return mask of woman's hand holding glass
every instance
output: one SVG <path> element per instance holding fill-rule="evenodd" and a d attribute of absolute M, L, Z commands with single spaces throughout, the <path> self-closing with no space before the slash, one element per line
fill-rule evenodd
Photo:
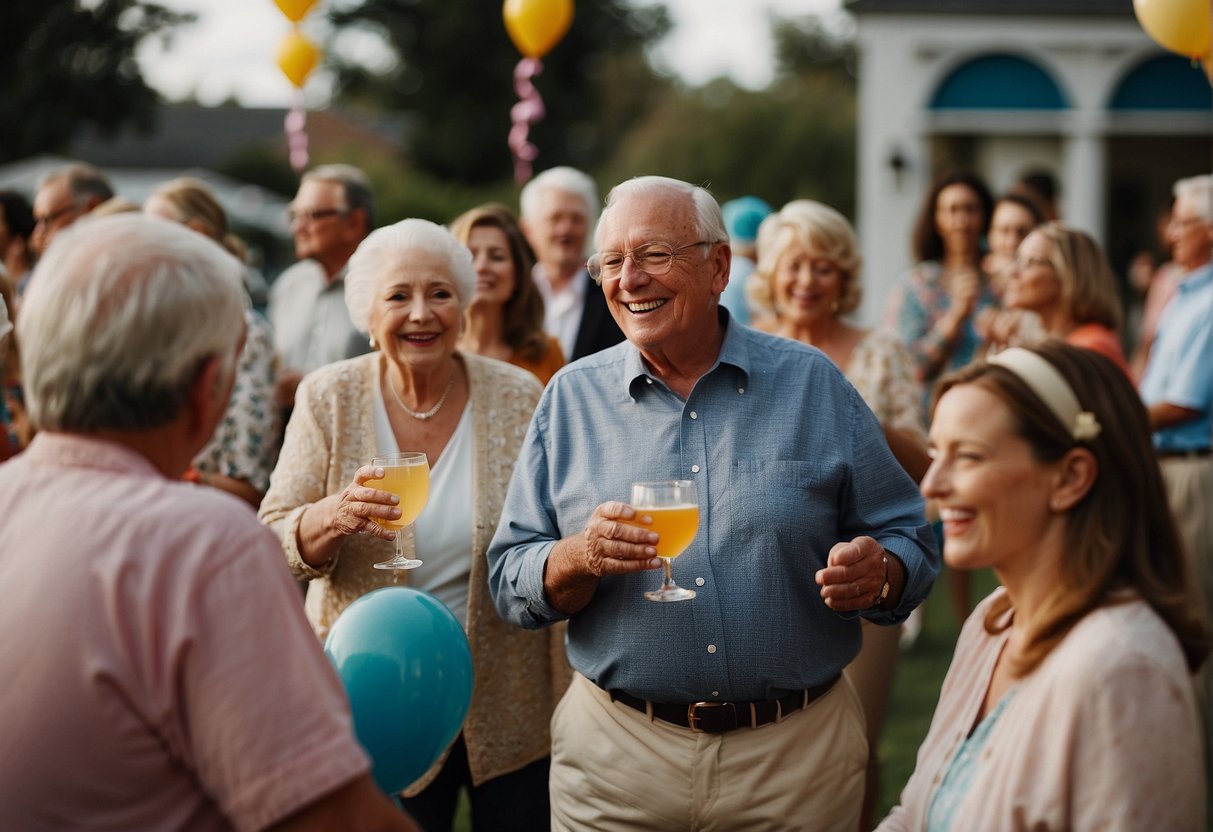
<path fill-rule="evenodd" d="M 374 564 L 375 569 L 413 569 L 423 564 L 420 559 L 407 557 L 403 548 L 404 530 L 415 521 L 428 502 L 429 492 L 429 468 L 426 454 L 418 452 L 403 452 L 374 458 L 372 464 L 376 478 L 371 481 L 377 483 L 380 489 L 376 494 L 386 494 L 399 508 L 396 517 L 390 518 L 379 513 L 371 518 L 376 523 L 394 532 L 395 555 L 392 559 Z"/>

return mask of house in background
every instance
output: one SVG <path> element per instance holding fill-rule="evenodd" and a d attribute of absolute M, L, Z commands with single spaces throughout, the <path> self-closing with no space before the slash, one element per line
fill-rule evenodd
<path fill-rule="evenodd" d="M 911 263 L 910 239 L 915 216 L 934 176 L 961 167 L 980 173 L 997 196 L 1027 167 L 1053 171 L 1059 181 L 1061 217 L 1103 242 L 1119 274 L 1135 252 L 1156 247 L 1155 219 L 1176 179 L 1213 170 L 1213 92 L 1201 66 L 1161 50 L 1137 24 L 1131 0 L 851 0 L 845 8 L 855 16 L 860 61 L 858 102 L 857 223 L 865 261 L 866 302 L 859 316 L 869 323 L 879 319 L 885 297 Z"/>

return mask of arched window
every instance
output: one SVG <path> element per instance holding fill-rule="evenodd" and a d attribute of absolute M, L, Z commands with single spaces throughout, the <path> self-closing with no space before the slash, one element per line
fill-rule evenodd
<path fill-rule="evenodd" d="M 1021 57 L 1007 54 L 997 54 L 979 57 L 965 62 L 950 73 L 938 87 L 929 105 L 931 110 L 1060 110 L 1070 107 L 1059 87 L 1048 73 L 1037 65 Z"/>
<path fill-rule="evenodd" d="M 1146 110 L 1191 111 L 1213 111 L 1213 92 L 1202 67 L 1183 57 L 1171 54 L 1163 54 L 1145 60 L 1132 69 L 1118 84 L 1111 97 L 1108 109 L 1115 111 Z"/>

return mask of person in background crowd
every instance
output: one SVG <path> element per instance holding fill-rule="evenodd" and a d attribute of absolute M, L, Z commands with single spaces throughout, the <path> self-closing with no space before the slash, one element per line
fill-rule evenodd
<path fill-rule="evenodd" d="M 274 399 L 277 363 L 269 327 L 264 318 L 251 308 L 245 308 L 246 338 L 237 364 L 235 381 L 228 408 L 211 441 L 198 457 L 187 475 L 202 483 L 221 488 L 242 498 L 256 510 L 265 492 L 277 457 L 279 429 L 278 420 L 279 412 Z M 247 252 L 243 242 L 230 231 L 226 213 L 209 187 L 198 179 L 183 177 L 161 184 L 148 196 L 143 209 L 146 214 L 181 223 L 217 243 L 244 264 Z"/>
<path fill-rule="evenodd" d="M 1191 675 L 1210 651 L 1207 621 L 1189 594 L 1189 574 L 1150 444 L 1148 416 L 1126 375 L 1104 356 L 1053 340 L 1037 349 L 1012 348 L 941 380 L 930 430 L 933 462 L 921 486 L 925 496 L 937 502 L 946 524 L 944 557 L 954 569 L 993 568 L 1001 584 L 965 622 L 913 775 L 879 832 L 934 830 L 1203 830 L 1207 813 L 1200 722 Z"/>
<path fill-rule="evenodd" d="M 0 462 L 20 452 L 28 442 L 27 422 L 21 397 L 19 355 L 13 330 L 17 308 L 16 301 L 16 291 L 4 267 L 0 265 Z"/>
<path fill-rule="evenodd" d="M 987 239 L 989 250 L 982 260 L 982 270 L 988 275 L 992 289 L 996 295 L 1001 298 L 1009 281 L 1019 246 L 1033 229 L 1045 222 L 1044 213 L 1038 202 L 1026 193 L 1013 192 L 1002 195 L 995 201 Z"/>
<path fill-rule="evenodd" d="M 858 307 L 862 294 L 858 245 L 852 225 L 835 209 L 812 200 L 795 200 L 763 222 L 759 234 L 757 278 L 766 289 L 764 305 L 773 309 L 776 317 L 773 333 L 817 347 L 845 373 L 880 422 L 893 455 L 916 483 L 929 466 L 921 410 L 921 393 L 903 344 L 892 333 L 881 329 L 862 330 L 841 320 Z M 859 825 L 861 832 L 871 829 L 879 790 L 880 762 L 878 747 L 899 655 L 900 627 L 881 626 L 864 619 L 862 650 L 845 671 L 863 702 L 869 750 L 864 806 Z"/>
<path fill-rule="evenodd" d="M 476 271 L 476 290 L 465 315 L 463 333 L 458 341 L 461 350 L 505 361 L 528 370 L 545 384 L 565 362 L 559 341 L 544 331 L 544 300 L 533 280 L 534 256 L 516 220 L 504 205 L 486 204 L 464 213 L 451 224 L 451 233 L 471 250 Z"/>
<path fill-rule="evenodd" d="M 1162 247 L 1163 255 L 1156 261 L 1153 253 L 1144 251 L 1135 256 L 1129 267 L 1130 284 L 1139 295 L 1144 295 L 1136 336 L 1136 343 L 1129 359 L 1129 364 L 1132 377 L 1139 385 L 1144 374 L 1150 351 L 1157 333 L 1158 322 L 1165 308 L 1174 295 L 1177 282 L 1183 271 L 1170 256 L 1171 247 L 1168 241 L 1173 205 L 1171 200 L 1160 210 L 1157 220 L 1157 237 Z"/>
<path fill-rule="evenodd" d="M 1043 210 L 1045 221 L 1054 221 L 1062 219 L 1059 206 L 1060 198 L 1060 186 L 1056 176 L 1050 171 L 1044 168 L 1030 168 L 1023 171 L 1009 190 L 1011 192 L 1024 193 L 1039 203 Z"/>
<path fill-rule="evenodd" d="M 0 191 L 0 265 L 4 266 L 19 296 L 23 294 L 33 268 L 35 255 L 31 239 L 35 226 L 32 207 L 25 197 L 14 191 Z"/>
<path fill-rule="evenodd" d="M 308 616 L 321 639 L 350 602 L 377 588 L 402 582 L 433 595 L 454 613 L 466 628 L 472 655 L 474 681 L 471 705 L 463 730 L 439 762 L 405 791 L 404 806 L 427 832 L 450 831 L 460 790 L 467 789 L 474 830 L 533 832 L 548 825 L 549 724 L 556 701 L 568 683 L 561 631 L 526 632 L 508 625 L 495 614 L 488 589 L 486 551 L 527 424 L 542 389 L 534 375 L 520 368 L 455 349 L 463 316 L 476 288 L 471 252 L 440 225 L 413 218 L 373 232 L 350 259 L 345 291 L 351 320 L 379 346 L 377 352 L 324 367 L 304 379 L 260 518 L 278 534 L 292 574 L 310 581 L 306 602 Z M 399 451 L 424 452 L 431 465 L 427 508 L 408 529 L 395 533 L 374 520 L 402 516 L 390 493 L 377 488 L 372 458 Z M 397 533 L 406 534 L 405 549 L 424 563 L 405 573 L 372 568 L 388 557 Z"/>
<path fill-rule="evenodd" d="M 739 325 L 717 305 L 730 271 L 730 250 L 719 206 L 705 189 L 663 177 L 640 177 L 613 189 L 596 231 L 597 252 L 587 264 L 628 341 L 562 369 L 546 388 L 527 433 L 489 556 L 489 582 L 499 613 L 515 625 L 533 629 L 568 620 L 568 654 L 577 673 L 553 720 L 551 791 L 553 829 L 754 829 L 855 830 L 861 809 L 868 750 L 860 701 L 841 671 L 859 652 L 861 633 L 856 615 L 895 625 L 926 595 L 937 570 L 937 556 L 916 489 L 887 448 L 880 425 L 836 367 L 816 349 Z M 624 502 L 632 482 L 691 479 L 698 492 L 698 529 L 676 566 L 698 595 L 681 603 L 652 603 L 643 594 L 657 585 L 659 534 L 645 527 L 649 515 Z"/>
<path fill-rule="evenodd" d="M 383 796 L 372 781 L 339 680 L 308 627 L 294 586 L 279 563 L 280 545 L 247 508 L 229 496 L 180 481 L 182 473 L 211 436 L 225 409 L 244 328 L 240 265 L 220 248 L 179 226 L 132 214 L 91 220 L 63 233 L 40 262 L 17 321 L 30 411 L 41 430 L 24 453 L 0 466 L 0 574 L 7 579 L 0 624 L 11 637 L 0 640 L 0 713 L 4 714 L 4 741 L 0 745 L 0 801 L 6 827 L 25 830 L 152 829 L 417 830 Z"/>
<path fill-rule="evenodd" d="M 998 301 L 981 266 L 981 242 L 990 221 L 994 201 L 982 180 L 972 173 L 956 172 L 937 177 L 926 195 L 913 231 L 913 250 L 918 263 L 902 279 L 890 295 L 885 312 L 885 325 L 895 331 L 908 348 L 925 397 L 942 374 L 970 363 L 986 346 L 976 322 L 988 312 L 998 308 Z M 964 621 L 970 609 L 970 576 L 966 573 L 949 572 L 949 590 L 956 621 Z M 924 422 L 927 401 L 923 401 Z"/>
<path fill-rule="evenodd" d="M 274 336 L 274 346 L 282 361 L 277 384 L 277 403 L 287 413 L 293 405 L 295 390 L 304 374 L 328 364 L 365 353 L 370 349 L 365 338 L 350 321 L 344 298 L 344 279 L 349 258 L 374 227 L 373 200 L 369 181 L 364 173 L 351 165 L 323 165 L 305 173 L 290 209 L 290 221 L 298 262 L 282 273 L 271 286 L 267 314 Z"/>
<path fill-rule="evenodd" d="M 719 301 L 738 322 L 744 325 L 750 325 L 753 317 L 749 306 L 747 284 L 756 267 L 758 230 L 763 220 L 772 213 L 771 206 L 758 197 L 746 196 L 723 203 L 721 208 L 733 255 L 728 283 Z"/>
<path fill-rule="evenodd" d="M 1213 437 L 1213 212 L 1213 176 L 1206 175 L 1178 180 L 1173 188 L 1176 198 L 1168 234 L 1174 261 L 1181 271 L 1174 297 L 1162 314 L 1140 390 L 1146 405 L 1169 502 L 1179 527 L 1180 537 L 1203 601 L 1213 608 L 1213 511 L 1213 458 L 1210 448 Z"/>
<path fill-rule="evenodd" d="M 1000 349 L 1010 345 L 1026 345 L 1050 336 L 1103 354 L 1128 374 L 1128 368 L 1118 334 L 1122 319 L 1122 308 L 1115 278 L 1102 247 L 1090 235 L 1057 222 L 1048 222 L 1030 233 L 1021 245 L 1004 299 L 1005 310 L 996 313 L 991 320 L 988 337 L 991 349 Z"/>
<path fill-rule="evenodd" d="M 564 357 L 571 362 L 620 342 L 623 335 L 585 269 L 588 235 L 597 215 L 598 198 L 596 185 L 587 174 L 569 167 L 557 167 L 542 172 L 523 187 L 520 196 L 521 227 L 538 261 L 532 274 L 545 303 L 545 331 L 559 340 Z"/>
<path fill-rule="evenodd" d="M 54 169 L 47 173 L 40 182 L 33 203 L 34 228 L 30 238 L 34 252 L 39 256 L 43 255 L 56 235 L 101 204 L 114 196 L 113 186 L 99 169 L 84 163 L 75 162 Z"/>

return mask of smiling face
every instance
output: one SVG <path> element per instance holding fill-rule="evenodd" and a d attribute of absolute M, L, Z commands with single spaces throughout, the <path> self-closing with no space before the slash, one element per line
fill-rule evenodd
<path fill-rule="evenodd" d="M 923 496 L 938 503 L 944 530 L 944 559 L 949 566 L 967 570 L 992 567 L 1002 575 L 1021 571 L 1040 552 L 1047 530 L 1060 521 L 1048 509 L 1058 465 L 1038 462 L 1029 443 L 1015 432 L 1012 414 L 1003 400 L 988 390 L 970 383 L 950 388 L 937 403 L 930 430 L 931 465 L 921 484 Z"/>
<path fill-rule="evenodd" d="M 1020 245 L 1014 267 L 1010 271 L 1004 301 L 1005 307 L 1031 310 L 1047 317 L 1063 300 L 1061 282 L 1052 263 L 1053 245 L 1042 232 L 1034 231 Z"/>
<path fill-rule="evenodd" d="M 502 229 L 489 225 L 481 225 L 471 228 L 467 244 L 473 255 L 476 274 L 476 289 L 471 303 L 493 306 L 504 306 L 513 295 L 517 284 L 515 270 L 508 237 Z"/>
<path fill-rule="evenodd" d="M 718 325 L 717 313 L 719 296 L 726 284 L 729 265 L 727 244 L 694 246 L 700 239 L 692 197 L 675 191 L 627 194 L 616 200 L 602 220 L 598 238 L 599 250 L 628 253 L 648 243 L 662 242 L 677 250 L 665 275 L 650 275 L 638 268 L 632 256 L 626 257 L 618 277 L 604 280 L 602 286 L 610 311 L 628 340 L 644 353 L 695 352 L 697 345 L 707 346 Z"/>
<path fill-rule="evenodd" d="M 1192 200 L 1181 196 L 1176 200 L 1171 217 L 1166 229 L 1166 240 L 1172 247 L 1172 257 L 1176 263 L 1186 270 L 1192 270 L 1209 262 L 1211 247 L 1213 243 L 1213 225 L 1205 220 L 1198 205 L 1192 204 Z"/>
<path fill-rule="evenodd" d="M 1009 258 L 1014 257 L 1019 246 L 1037 224 L 1031 212 L 1022 205 L 1012 201 L 1001 201 L 995 207 L 988 234 L 988 240 L 991 252 Z"/>
<path fill-rule="evenodd" d="M 796 326 L 811 326 L 814 322 L 833 316 L 842 293 L 843 276 L 838 266 L 830 259 L 817 255 L 795 237 L 789 235 L 783 252 L 776 265 L 772 280 L 773 297 L 779 317 Z"/>
<path fill-rule="evenodd" d="M 416 372 L 431 371 L 454 352 L 462 318 L 456 284 L 450 275 L 448 264 L 444 258 L 431 252 L 415 248 L 402 250 L 379 277 L 369 316 L 370 332 L 387 358 L 403 368 Z"/>

